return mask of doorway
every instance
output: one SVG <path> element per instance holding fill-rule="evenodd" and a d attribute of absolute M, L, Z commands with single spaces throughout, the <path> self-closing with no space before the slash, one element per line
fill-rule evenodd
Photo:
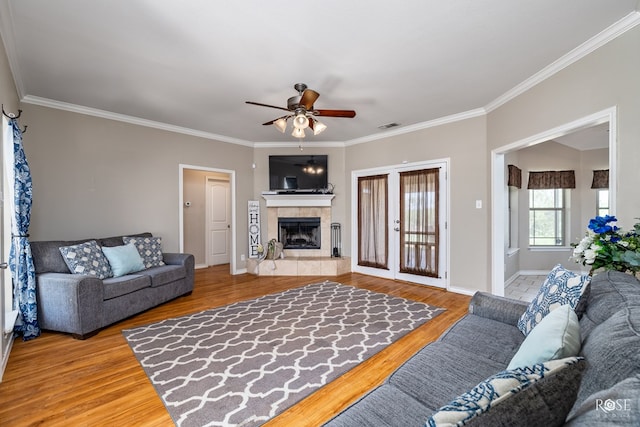
<path fill-rule="evenodd" d="M 205 199 L 206 219 L 206 262 L 207 266 L 211 266 L 230 263 L 230 239 L 231 217 L 230 192 L 230 187 L 228 179 L 224 179 L 213 177 L 207 177 L 206 182 L 206 195 Z"/>
<path fill-rule="evenodd" d="M 504 296 L 505 274 L 507 266 L 505 250 L 509 245 L 508 233 L 505 233 L 505 224 L 509 222 L 507 205 L 509 196 L 506 185 L 507 179 L 506 155 L 520 149 L 533 146 L 548 141 L 564 137 L 572 133 L 608 123 L 609 133 L 608 139 L 609 191 L 608 207 L 614 215 L 616 210 L 616 190 L 617 186 L 616 167 L 616 108 L 612 107 L 541 133 L 493 150 L 491 155 L 492 169 L 492 181 L 491 185 L 492 197 L 492 227 L 491 231 L 492 251 L 491 272 L 492 294 Z"/>
<path fill-rule="evenodd" d="M 180 251 L 193 254 L 195 259 L 196 268 L 205 268 L 211 265 L 230 264 L 230 274 L 237 274 L 236 248 L 235 197 L 235 171 L 180 164 L 179 185 L 180 192 L 179 203 L 180 241 Z"/>
<path fill-rule="evenodd" d="M 448 160 L 442 160 L 398 165 L 352 172 L 352 210 L 354 218 L 352 240 L 355 244 L 352 250 L 352 271 L 375 276 L 446 288 L 448 284 L 448 187 L 447 180 Z"/>

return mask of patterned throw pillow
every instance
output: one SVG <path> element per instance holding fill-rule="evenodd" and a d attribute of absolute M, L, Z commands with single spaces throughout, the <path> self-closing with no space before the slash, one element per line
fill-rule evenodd
<path fill-rule="evenodd" d="M 161 237 L 123 237 L 124 244 L 132 243 L 134 244 L 139 253 L 142 258 L 146 268 L 165 265 L 163 261 L 163 256 L 161 246 Z"/>
<path fill-rule="evenodd" d="M 591 277 L 587 275 L 579 275 L 565 269 L 562 265 L 558 264 L 551 271 L 548 275 L 535 298 L 532 300 L 527 309 L 520 318 L 517 325 L 518 329 L 526 336 L 530 333 L 533 328 L 551 311 L 563 305 L 568 305 L 575 310 L 582 295 L 585 291 L 591 281 Z"/>
<path fill-rule="evenodd" d="M 94 276 L 100 279 L 105 279 L 113 276 L 110 264 L 95 240 L 91 240 L 80 244 L 69 246 L 60 247 L 59 249 L 71 273 Z"/>
<path fill-rule="evenodd" d="M 527 367 L 521 367 L 511 370 L 502 371 L 488 378 L 477 385 L 471 390 L 459 396 L 448 404 L 442 407 L 426 421 L 426 427 L 464 426 L 472 419 L 486 412 L 500 403 L 504 404 L 507 399 L 524 390 L 531 385 L 546 377 L 553 375 L 584 360 L 578 357 L 570 357 L 565 359 L 555 360 Z M 563 399 L 565 395 L 552 397 Z"/>

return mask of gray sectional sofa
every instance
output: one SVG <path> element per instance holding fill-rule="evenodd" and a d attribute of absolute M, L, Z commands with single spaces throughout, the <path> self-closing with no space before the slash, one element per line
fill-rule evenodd
<path fill-rule="evenodd" d="M 100 247 L 114 247 L 124 245 L 123 236 L 117 236 L 108 238 L 88 239 L 73 241 L 31 241 L 31 246 L 36 274 L 38 313 L 39 324 L 42 329 L 70 333 L 74 338 L 83 339 L 90 337 L 106 326 L 180 296 L 190 294 L 194 285 L 194 256 L 189 254 L 162 253 L 163 265 L 155 266 L 136 272 L 117 277 L 101 279 L 88 275 L 72 274 L 59 249 L 95 240 Z M 150 232 L 126 236 L 137 238 L 153 237 Z"/>
<path fill-rule="evenodd" d="M 611 426 L 615 425 L 640 426 L 640 282 L 632 275 L 616 272 L 604 272 L 594 277 L 585 296 L 586 306 L 579 322 L 581 341 L 581 369 L 559 371 L 563 375 L 547 376 L 467 421 L 464 425 L 483 426 Z M 436 341 L 426 346 L 398 369 L 383 383 L 326 423 L 325 427 L 386 426 L 423 426 L 436 411 L 496 373 L 505 369 L 525 338 L 515 324 L 529 304 L 484 293 L 476 293 L 470 302 L 468 314 L 455 324 Z"/>

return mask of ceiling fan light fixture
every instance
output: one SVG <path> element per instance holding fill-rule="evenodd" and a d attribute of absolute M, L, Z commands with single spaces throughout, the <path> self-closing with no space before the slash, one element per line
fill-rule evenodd
<path fill-rule="evenodd" d="M 303 138 L 305 137 L 305 133 L 303 128 L 294 127 L 294 128 L 291 135 L 297 138 Z"/>
<path fill-rule="evenodd" d="M 317 135 L 321 133 L 327 129 L 327 126 L 323 123 L 319 121 L 314 119 L 314 124 L 312 128 L 313 130 L 314 135 Z"/>
<path fill-rule="evenodd" d="M 295 116 L 293 122 L 294 127 L 300 129 L 306 129 L 309 125 L 309 119 L 304 111 L 297 111 Z"/>
<path fill-rule="evenodd" d="M 280 118 L 276 120 L 273 124 L 280 132 L 285 133 L 287 125 L 287 122 L 285 118 Z"/>

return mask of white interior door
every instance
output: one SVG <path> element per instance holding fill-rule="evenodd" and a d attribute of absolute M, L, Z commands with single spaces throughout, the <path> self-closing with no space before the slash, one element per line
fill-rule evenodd
<path fill-rule="evenodd" d="M 230 183 L 222 180 L 207 178 L 206 193 L 206 232 L 207 266 L 230 263 L 230 242 L 231 220 Z"/>
<path fill-rule="evenodd" d="M 353 247 L 352 262 L 353 271 L 371 275 L 439 287 L 448 287 L 448 188 L 447 177 L 448 161 L 437 161 L 393 166 L 362 171 L 353 172 L 352 202 L 354 221 L 352 236 Z M 408 252 L 415 249 L 415 230 L 408 224 L 404 222 L 407 215 L 402 213 L 410 209 L 405 200 L 401 200 L 400 173 L 405 172 L 438 168 L 438 223 L 437 228 L 438 240 L 436 261 L 438 273 L 437 277 L 428 276 L 406 272 L 407 258 L 411 258 Z M 358 178 L 373 175 L 388 175 L 387 214 L 379 216 L 386 219 L 387 259 L 387 268 L 359 265 L 359 243 L 358 199 L 359 193 L 357 184 Z"/>

